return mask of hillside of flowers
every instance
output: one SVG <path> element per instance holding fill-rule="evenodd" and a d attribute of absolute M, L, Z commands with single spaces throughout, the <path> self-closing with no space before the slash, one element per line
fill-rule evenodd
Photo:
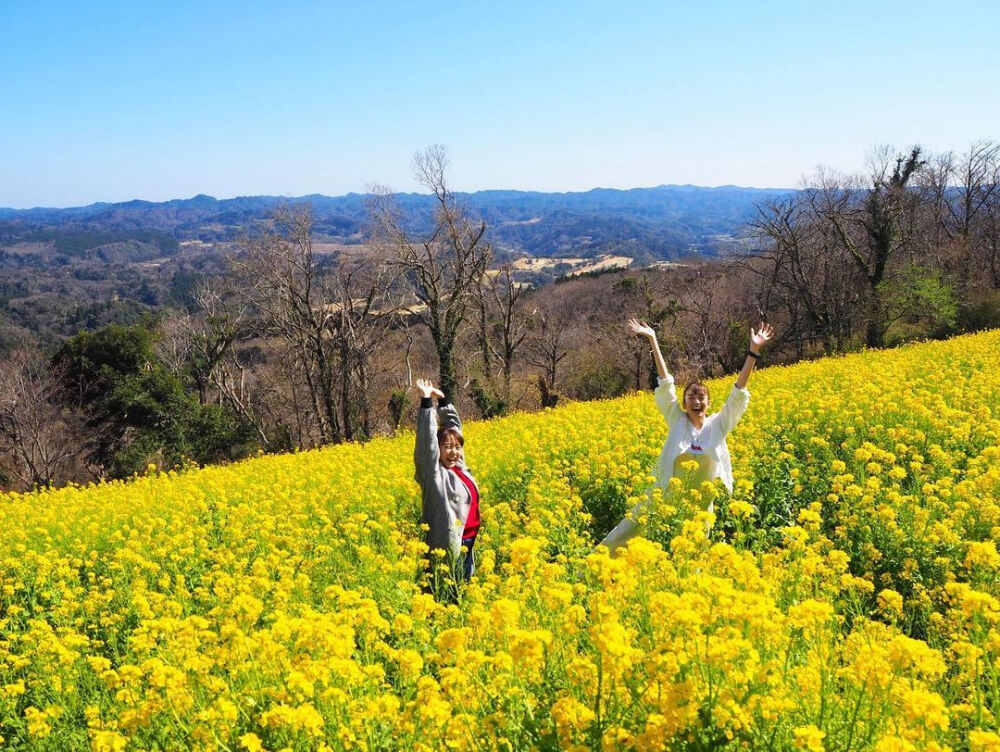
<path fill-rule="evenodd" d="M 752 377 L 750 409 L 730 438 L 737 488 L 730 499 L 713 486 L 656 497 L 641 537 L 615 560 L 592 548 L 646 490 L 666 430 L 649 393 L 466 425 L 467 462 L 480 480 L 483 502 L 478 574 L 452 605 L 436 601 L 415 584 L 422 552 L 412 435 L 110 484 L 0 497 L 0 748 L 14 750 L 305 750 L 740 749 L 767 750 L 1000 750 L 1000 384 L 1000 331 L 760 371 Z M 711 383 L 717 409 L 731 384 Z M 716 516 L 697 513 L 715 495 Z"/>

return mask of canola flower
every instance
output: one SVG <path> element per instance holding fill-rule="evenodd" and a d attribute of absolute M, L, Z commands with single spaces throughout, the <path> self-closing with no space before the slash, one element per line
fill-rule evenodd
<path fill-rule="evenodd" d="M 480 568 L 455 605 L 438 603 L 415 585 L 422 553 L 418 493 L 412 478 L 412 436 L 107 484 L 0 496 L 0 748 L 18 750 L 632 749 L 991 750 L 1000 748 L 1000 553 L 1000 332 L 759 371 L 754 379 L 753 407 L 729 439 L 737 485 L 731 498 L 712 485 L 655 498 L 640 536 L 615 559 L 592 546 L 646 491 L 664 430 L 648 393 L 466 426 L 484 500 Z M 698 513 L 714 497 L 716 514 Z"/>

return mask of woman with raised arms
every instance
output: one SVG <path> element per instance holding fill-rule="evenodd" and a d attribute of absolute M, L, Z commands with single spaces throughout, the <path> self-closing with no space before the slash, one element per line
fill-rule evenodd
<path fill-rule="evenodd" d="M 659 348 L 655 332 L 650 326 L 633 318 L 627 322 L 632 332 L 649 340 L 658 372 L 658 385 L 654 393 L 656 404 L 668 427 L 668 434 L 655 470 L 656 485 L 666 491 L 672 477 L 683 477 L 690 486 L 697 487 L 702 482 L 720 479 L 731 494 L 733 487 L 733 474 L 726 438 L 740 420 L 748 405 L 750 394 L 746 386 L 762 347 L 774 336 L 773 328 L 763 322 L 757 330 L 751 328 L 750 344 L 745 361 L 733 388 L 721 410 L 711 415 L 706 415 L 710 402 L 709 387 L 698 381 L 687 384 L 683 393 L 683 408 L 677 401 L 674 379 L 669 372 Z M 605 538 L 600 544 L 608 547 L 612 554 L 638 533 L 636 521 L 643 513 L 649 501 L 644 499 Z M 696 462 L 696 468 L 689 474 L 681 470 L 683 464 L 690 461 Z M 706 511 L 714 511 L 714 505 L 710 502 Z"/>
<path fill-rule="evenodd" d="M 473 548 L 480 526 L 478 485 L 465 464 L 462 424 L 457 411 L 446 396 L 429 381 L 421 379 L 415 383 L 421 399 L 418 416 L 414 457 L 416 481 L 420 484 L 422 496 L 421 523 L 426 526 L 425 542 L 428 546 L 431 563 L 444 552 L 451 573 L 449 581 L 456 584 L 459 578 L 468 582 L 474 571 Z M 435 589 L 438 570 L 432 566 L 430 589 Z M 437 409 L 432 402 L 433 396 L 438 399 Z"/>

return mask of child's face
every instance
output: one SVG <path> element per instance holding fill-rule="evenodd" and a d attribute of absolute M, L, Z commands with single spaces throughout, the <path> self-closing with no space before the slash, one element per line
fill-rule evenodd
<path fill-rule="evenodd" d="M 452 434 L 447 434 L 439 444 L 440 452 L 440 460 L 442 465 L 448 469 L 454 466 L 462 459 L 462 446 L 459 440 Z"/>

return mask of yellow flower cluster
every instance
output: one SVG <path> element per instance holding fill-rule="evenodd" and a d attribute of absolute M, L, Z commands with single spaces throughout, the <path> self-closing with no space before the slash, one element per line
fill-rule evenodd
<path fill-rule="evenodd" d="M 731 498 L 714 486 L 650 490 L 652 469 L 666 430 L 648 394 L 466 425 L 467 460 L 481 481 L 483 529 L 477 544 L 477 575 L 452 604 L 436 601 L 416 584 L 424 554 L 412 462 L 412 435 L 107 484 L 0 497 L 0 746 L 21 749 L 441 750 L 608 749 L 1000 750 L 1000 333 L 991 333 L 762 371 L 753 377 L 751 407 L 729 441 L 737 484 Z M 630 508 L 649 495 L 643 530 L 615 559 L 593 545 Z M 699 512 L 714 498 L 715 514 Z"/>

